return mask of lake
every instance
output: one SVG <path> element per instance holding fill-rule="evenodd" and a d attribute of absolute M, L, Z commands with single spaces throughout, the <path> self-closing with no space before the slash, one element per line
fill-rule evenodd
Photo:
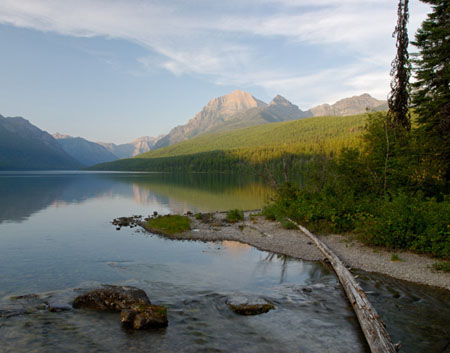
<path fill-rule="evenodd" d="M 1 172 L 0 177 L 0 312 L 0 352 L 312 352 L 368 352 L 367 347 L 353 312 L 332 270 L 325 264 L 298 260 L 264 251 L 236 242 L 207 243 L 187 241 L 173 241 L 135 229 L 123 228 L 118 232 L 110 223 L 114 218 L 122 216 L 193 212 L 221 211 L 233 208 L 259 209 L 271 192 L 261 180 L 237 176 L 195 174 L 185 175 L 134 173 L 44 172 Z M 385 320 L 394 340 L 403 342 L 402 352 L 450 352 L 449 292 L 391 279 L 385 276 L 356 271 L 373 304 Z M 141 332 L 132 332 L 122 329 L 118 315 L 77 310 L 54 313 L 43 309 L 39 298 L 52 297 L 63 301 L 76 293 L 102 284 L 132 285 L 144 289 L 153 303 L 168 306 L 169 326 L 165 329 Z M 276 310 L 257 316 L 245 317 L 234 314 L 225 303 L 236 294 L 265 298 L 276 306 Z M 28 295 L 37 295 L 15 300 L 11 296 Z"/>

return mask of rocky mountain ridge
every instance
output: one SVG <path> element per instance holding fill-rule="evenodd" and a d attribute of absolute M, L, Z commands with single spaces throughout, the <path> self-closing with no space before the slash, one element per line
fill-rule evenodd
<path fill-rule="evenodd" d="M 254 97 L 249 93 L 238 90 L 235 90 L 230 94 L 212 99 L 205 107 L 184 125 L 175 127 L 155 144 L 155 149 L 163 147 L 186 140 L 204 133 L 229 130 L 244 127 L 279 121 L 286 121 L 300 118 L 310 116 L 281 96 L 276 97 L 268 104 Z"/>
<path fill-rule="evenodd" d="M 363 113 L 367 110 L 387 110 L 387 101 L 377 100 L 365 92 L 363 95 L 346 98 L 342 99 L 331 105 L 327 104 L 317 105 L 319 106 L 314 107 L 309 110 L 312 114 L 312 116 L 341 116 L 354 115 L 358 114 Z"/>
<path fill-rule="evenodd" d="M 205 133 L 223 131 L 269 123 L 294 120 L 307 117 L 331 115 L 338 116 L 353 115 L 363 113 L 367 110 L 383 110 L 387 108 L 386 102 L 374 98 L 366 93 L 361 95 L 343 99 L 331 105 L 323 104 L 304 111 L 279 94 L 268 104 L 256 98 L 249 93 L 237 90 L 230 94 L 212 99 L 205 107 L 184 125 L 177 126 L 155 143 L 154 149 L 165 147 L 194 137 Z"/>

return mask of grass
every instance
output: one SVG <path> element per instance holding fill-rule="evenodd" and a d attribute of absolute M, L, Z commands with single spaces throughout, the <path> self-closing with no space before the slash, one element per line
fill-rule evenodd
<path fill-rule="evenodd" d="M 391 261 L 397 262 L 402 261 L 398 254 L 394 253 L 391 258 Z"/>
<path fill-rule="evenodd" d="M 163 216 L 159 216 L 152 218 L 147 221 L 146 228 L 151 231 L 168 235 L 173 235 L 185 232 L 191 229 L 190 224 L 191 222 L 189 218 L 185 216 L 175 215 L 165 215 Z"/>
<path fill-rule="evenodd" d="M 244 219 L 244 214 L 242 210 L 236 209 L 232 209 L 234 210 L 229 210 L 226 217 L 230 222 L 235 223 L 239 221 L 243 221 Z"/>

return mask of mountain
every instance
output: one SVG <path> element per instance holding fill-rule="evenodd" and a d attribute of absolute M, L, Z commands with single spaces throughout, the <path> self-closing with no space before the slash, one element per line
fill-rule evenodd
<path fill-rule="evenodd" d="M 267 104 L 255 98 L 250 94 L 246 92 L 235 90 L 230 94 L 213 99 L 185 125 L 175 127 L 165 136 L 158 141 L 155 145 L 155 149 L 170 145 L 193 137 L 206 132 L 215 130 L 218 126 L 224 123 L 237 113 L 253 108 L 266 106 Z"/>
<path fill-rule="evenodd" d="M 0 114 L 0 170 L 33 170 L 56 169 L 78 169 L 82 167 L 80 163 L 65 152 L 58 142 L 48 133 L 41 130 L 22 117 L 4 117 Z"/>
<path fill-rule="evenodd" d="M 249 109 L 234 115 L 225 121 L 222 122 L 211 128 L 208 132 L 228 131 L 245 127 L 254 126 L 270 123 L 295 120 L 312 116 L 312 113 L 303 111 L 283 97 L 278 95 L 267 105 Z"/>
<path fill-rule="evenodd" d="M 366 93 L 359 96 L 355 96 L 348 98 L 342 99 L 331 105 L 327 104 L 323 104 L 310 109 L 309 112 L 311 112 L 313 116 L 345 116 L 359 114 L 366 112 L 366 110 L 375 110 L 375 111 L 387 109 L 387 101 L 377 100 Z"/>
<path fill-rule="evenodd" d="M 112 153 L 103 146 L 97 143 L 92 142 L 84 139 L 80 137 L 72 137 L 68 135 L 64 135 L 57 133 L 52 135 L 67 153 L 74 158 L 84 165 L 89 166 L 105 162 L 113 161 L 119 158 Z"/>
<path fill-rule="evenodd" d="M 117 145 L 113 143 L 98 142 L 98 144 L 103 146 L 118 158 L 126 158 L 133 157 L 142 153 L 148 152 L 153 149 L 155 144 L 162 136 L 155 137 L 145 136 L 136 139 L 129 143 Z"/>
<path fill-rule="evenodd" d="M 268 104 L 255 98 L 249 93 L 238 90 L 235 90 L 230 94 L 213 99 L 185 125 L 177 126 L 155 144 L 155 149 L 163 147 L 192 138 L 200 134 L 221 131 L 225 131 L 244 127 L 264 124 L 274 122 L 293 120 L 305 117 L 311 116 L 311 113 L 302 111 L 297 107 L 281 96 L 276 97 Z"/>

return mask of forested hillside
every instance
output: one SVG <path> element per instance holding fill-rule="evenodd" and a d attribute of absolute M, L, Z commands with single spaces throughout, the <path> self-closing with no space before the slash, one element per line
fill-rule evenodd
<path fill-rule="evenodd" d="M 297 158 L 304 159 L 309 155 L 319 152 L 334 154 L 338 152 L 344 147 L 358 147 L 361 142 L 361 135 L 367 118 L 367 114 L 353 116 L 341 117 L 316 117 L 287 122 L 269 124 L 225 132 L 204 135 L 164 148 L 146 153 L 132 159 L 127 159 L 98 165 L 90 168 L 100 170 L 127 170 L 150 171 L 177 171 L 186 170 L 199 172 L 214 171 L 242 171 L 264 163 L 271 163 L 282 155 L 290 155 L 292 160 Z"/>

